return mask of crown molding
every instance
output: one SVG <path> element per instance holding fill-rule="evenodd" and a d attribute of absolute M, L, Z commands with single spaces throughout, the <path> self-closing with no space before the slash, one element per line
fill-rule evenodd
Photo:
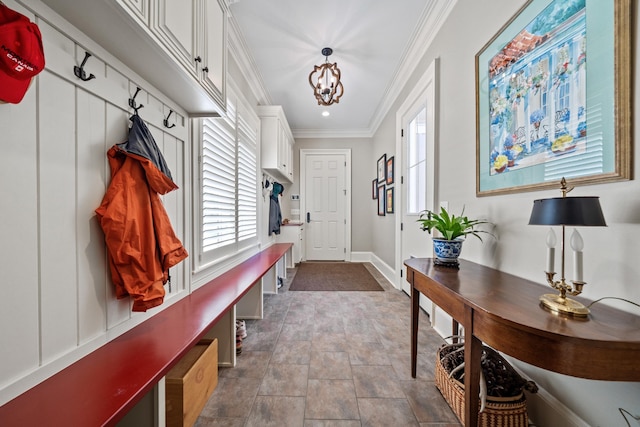
<path fill-rule="evenodd" d="M 310 138 L 371 138 L 373 135 L 369 129 L 330 130 L 324 129 L 292 129 L 292 133 L 295 139 Z"/>
<path fill-rule="evenodd" d="M 399 66 L 390 84 L 385 91 L 381 102 L 375 112 L 370 123 L 370 132 L 373 136 L 401 92 L 408 82 L 411 76 L 424 56 L 446 19 L 457 2 L 457 0 L 435 0 L 426 7 L 421 17 L 414 36 L 404 53 Z"/>
<path fill-rule="evenodd" d="M 271 96 L 266 88 L 261 74 L 247 46 L 243 35 L 236 20 L 230 11 L 228 18 L 228 52 L 234 59 L 240 69 L 241 73 L 245 79 L 258 103 L 258 104 L 267 105 L 273 104 Z"/>

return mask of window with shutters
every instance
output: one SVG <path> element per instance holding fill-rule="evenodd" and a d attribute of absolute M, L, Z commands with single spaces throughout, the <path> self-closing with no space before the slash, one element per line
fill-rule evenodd
<path fill-rule="evenodd" d="M 257 181 L 257 121 L 248 110 L 234 104 L 230 95 L 227 104 L 227 115 L 222 118 L 204 118 L 200 120 L 202 145 L 201 162 L 201 226 L 200 265 L 208 264 L 238 252 L 247 247 L 257 243 L 257 200 L 258 196 Z"/>

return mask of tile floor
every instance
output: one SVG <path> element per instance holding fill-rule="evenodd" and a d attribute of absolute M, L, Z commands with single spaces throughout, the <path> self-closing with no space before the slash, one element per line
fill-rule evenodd
<path fill-rule="evenodd" d="M 461 425 L 435 386 L 433 377 L 435 351 L 444 341 L 432 328 L 425 314 L 421 312 L 419 339 L 418 372 L 416 380 L 410 376 L 410 297 L 395 288 L 369 263 L 367 267 L 383 288 L 385 292 L 315 292 L 287 291 L 296 269 L 288 269 L 288 279 L 277 295 L 267 295 L 264 304 L 264 320 L 246 320 L 248 337 L 243 342 L 242 354 L 238 356 L 236 368 L 220 368 L 218 385 L 198 419 L 196 426 L 293 426 L 316 427 L 394 426 L 451 427 Z"/>

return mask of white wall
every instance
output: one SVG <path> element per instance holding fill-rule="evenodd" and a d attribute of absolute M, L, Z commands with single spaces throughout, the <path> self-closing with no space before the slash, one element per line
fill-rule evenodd
<path fill-rule="evenodd" d="M 533 199 L 560 196 L 559 191 L 541 191 L 479 198 L 475 197 L 475 109 L 474 56 L 483 46 L 522 5 L 525 1 L 499 0 L 485 1 L 459 0 L 403 91 L 373 138 L 376 154 L 393 154 L 395 115 L 408 90 L 436 57 L 440 58 L 440 94 L 437 192 L 440 201 L 447 201 L 452 209 L 460 209 L 464 204 L 467 213 L 488 218 L 497 225 L 498 241 L 481 243 L 473 239 L 465 244 L 463 257 L 544 284 L 545 240 L 547 228 L 527 225 Z M 640 182 L 632 181 L 580 187 L 571 192 L 572 196 L 599 195 L 608 228 L 585 228 L 580 230 L 585 242 L 585 278 L 587 282 L 583 295 L 591 299 L 607 296 L 620 296 L 640 303 L 640 288 L 637 284 L 640 270 L 637 264 L 638 242 L 640 238 Z M 640 383 L 622 383 L 582 380 L 556 374 L 518 363 L 520 368 L 590 425 L 597 426 L 626 426 L 617 409 L 621 407 L 640 415 Z M 373 218 L 376 231 L 373 244 L 374 253 L 393 266 L 393 261 L 384 245 L 388 238 L 393 241 L 393 223 Z M 634 59 L 635 76 L 640 75 L 638 64 L 638 35 L 636 31 Z M 640 310 L 628 304 L 611 304 L 640 314 Z M 633 123 L 640 122 L 640 112 L 635 108 Z M 633 101 L 637 103 L 639 90 L 635 84 Z M 640 157 L 636 149 L 633 161 L 637 164 Z M 634 140 L 639 140 L 640 135 L 636 126 Z M 539 425 L 558 425 L 541 420 Z"/>

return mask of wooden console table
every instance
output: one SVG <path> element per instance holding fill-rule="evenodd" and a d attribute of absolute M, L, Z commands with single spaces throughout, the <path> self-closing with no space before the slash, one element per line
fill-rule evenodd
<path fill-rule="evenodd" d="M 480 360 L 482 343 L 524 362 L 552 371 L 581 378 L 612 381 L 640 381 L 640 317 L 602 304 L 591 306 L 591 315 L 585 319 L 569 318 L 553 314 L 539 307 L 539 296 L 553 291 L 550 287 L 461 259 L 459 269 L 435 266 L 430 258 L 414 258 L 403 262 L 407 268 L 407 281 L 411 284 L 412 314 L 411 362 L 412 376 L 416 377 L 419 295 L 423 294 L 452 317 L 455 331 L 460 323 L 464 328 L 465 362 L 465 406 L 464 425 L 476 426 L 478 421 Z M 586 305 L 589 301 L 577 297 Z M 541 281 L 545 278 L 541 272 Z"/>

